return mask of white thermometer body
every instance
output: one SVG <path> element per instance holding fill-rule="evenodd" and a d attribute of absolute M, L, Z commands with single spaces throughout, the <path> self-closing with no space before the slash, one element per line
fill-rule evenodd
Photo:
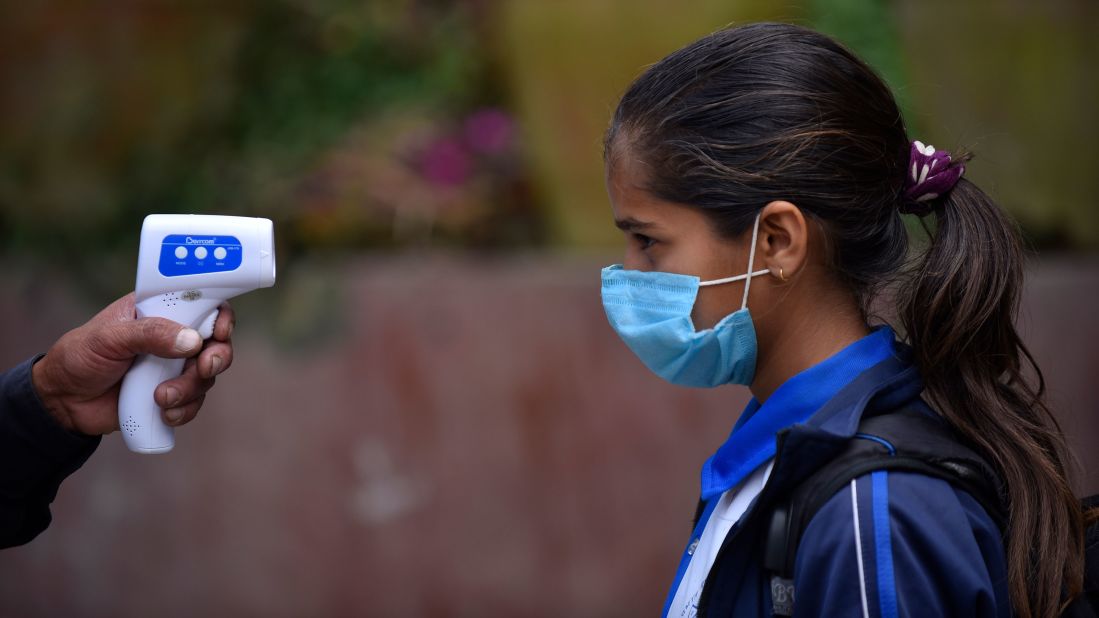
<path fill-rule="evenodd" d="M 219 305 L 226 300 L 255 289 L 274 285 L 276 271 L 274 251 L 273 224 L 270 219 L 211 215 L 149 215 L 142 226 L 135 290 L 136 317 L 163 317 L 196 329 L 204 339 L 211 336 Z M 163 422 L 160 409 L 154 401 L 155 388 L 162 382 L 180 375 L 185 361 L 145 355 L 137 358 L 122 383 L 118 406 L 120 427 L 127 447 L 134 452 L 151 454 L 169 452 L 174 446 L 173 429 Z"/>

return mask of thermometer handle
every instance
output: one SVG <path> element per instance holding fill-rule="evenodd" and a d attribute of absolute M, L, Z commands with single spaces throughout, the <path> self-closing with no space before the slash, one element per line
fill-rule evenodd
<path fill-rule="evenodd" d="M 168 359 L 150 355 L 142 355 L 137 358 L 122 381 L 118 404 L 119 422 L 125 443 L 131 451 L 148 454 L 166 453 L 174 447 L 174 433 L 172 428 L 163 421 L 160 408 L 154 400 L 155 389 L 161 382 L 180 376 L 186 359 Z M 170 319 L 197 330 L 203 339 L 211 337 L 218 310 L 219 299 L 206 297 L 196 301 L 180 301 L 174 293 L 139 302 L 135 308 L 138 318 L 155 316 Z"/>
<path fill-rule="evenodd" d="M 185 359 L 167 359 L 149 355 L 142 355 L 137 358 L 122 382 L 118 405 L 120 426 L 125 443 L 131 451 L 148 454 L 165 453 L 174 447 L 174 430 L 162 420 L 160 407 L 156 404 L 153 395 L 158 384 L 181 374 Z"/>

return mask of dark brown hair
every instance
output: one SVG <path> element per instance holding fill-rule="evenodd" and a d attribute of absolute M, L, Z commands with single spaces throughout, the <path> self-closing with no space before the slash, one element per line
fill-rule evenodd
<path fill-rule="evenodd" d="M 702 209 L 722 234 L 736 238 L 748 228 L 759 209 L 773 200 L 788 200 L 821 224 L 829 241 L 831 269 L 855 293 L 866 316 L 871 300 L 883 287 L 900 282 L 897 313 L 926 385 L 925 395 L 947 421 L 995 466 L 1004 484 L 1009 516 L 1004 536 L 1013 608 L 1019 617 L 1053 616 L 1082 589 L 1084 515 L 1067 479 L 1066 449 L 1061 431 L 1043 399 L 1043 377 L 1013 326 L 1022 282 L 1023 257 L 1019 235 L 1013 221 L 974 184 L 964 179 L 932 205 L 933 222 L 924 254 L 909 260 L 908 234 L 900 212 L 910 143 L 901 114 L 888 87 L 875 72 L 840 44 L 819 33 L 794 25 L 761 23 L 718 31 L 666 57 L 639 77 L 622 97 L 605 139 L 608 162 L 623 148 L 648 165 L 647 189 L 658 198 Z"/>

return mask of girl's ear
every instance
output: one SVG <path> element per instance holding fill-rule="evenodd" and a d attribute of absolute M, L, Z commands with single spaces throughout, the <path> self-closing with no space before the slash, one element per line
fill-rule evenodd
<path fill-rule="evenodd" d="M 756 259 L 772 272 L 773 276 L 781 280 L 786 280 L 803 269 L 807 259 L 809 230 L 806 218 L 798 207 L 788 201 L 772 201 L 764 207 L 760 214 L 760 225 Z"/>

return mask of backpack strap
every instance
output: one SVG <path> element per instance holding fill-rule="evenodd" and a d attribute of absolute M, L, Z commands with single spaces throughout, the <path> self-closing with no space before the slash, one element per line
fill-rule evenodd
<path fill-rule="evenodd" d="M 855 435 L 841 454 L 804 480 L 772 508 L 764 550 L 764 568 L 772 574 L 771 586 L 775 615 L 790 615 L 792 611 L 794 563 L 800 538 L 815 514 L 829 499 L 855 479 L 873 471 L 897 471 L 912 472 L 944 480 L 965 491 L 976 499 L 1002 530 L 1005 519 L 1000 482 L 990 466 L 971 449 L 962 444 L 946 423 L 921 402 L 914 406 L 863 419 Z M 776 594 L 791 601 L 779 603 Z"/>

